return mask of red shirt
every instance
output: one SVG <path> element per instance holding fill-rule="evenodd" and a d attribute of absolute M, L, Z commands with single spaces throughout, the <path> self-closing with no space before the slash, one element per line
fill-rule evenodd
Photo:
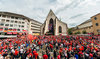
<path fill-rule="evenodd" d="M 29 52 L 31 52 L 31 49 L 29 47 Z"/>
<path fill-rule="evenodd" d="M 48 57 L 45 53 L 45 55 L 43 55 L 43 59 L 48 59 Z"/>
<path fill-rule="evenodd" d="M 14 55 L 17 55 L 19 53 L 16 49 Z"/>
<path fill-rule="evenodd" d="M 50 44 L 50 48 L 53 48 L 53 46 L 54 45 Z"/>
<path fill-rule="evenodd" d="M 32 53 L 30 53 L 29 54 L 32 58 Z"/>
<path fill-rule="evenodd" d="M 33 54 L 35 55 L 35 59 L 37 59 L 38 55 L 38 53 Z"/>
<path fill-rule="evenodd" d="M 60 55 L 59 56 L 58 54 L 57 59 L 60 59 Z"/>
<path fill-rule="evenodd" d="M 41 42 L 38 42 L 38 45 L 41 45 Z"/>
<path fill-rule="evenodd" d="M 33 56 L 36 52 L 37 51 L 33 51 Z"/>
<path fill-rule="evenodd" d="M 89 56 L 92 57 L 93 57 L 93 54 L 90 53 Z"/>

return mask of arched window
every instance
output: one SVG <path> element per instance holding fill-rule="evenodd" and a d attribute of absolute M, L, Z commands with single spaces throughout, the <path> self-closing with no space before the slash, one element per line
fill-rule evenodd
<path fill-rule="evenodd" d="M 49 24 L 53 24 L 53 19 L 51 18 L 49 22 Z"/>
<path fill-rule="evenodd" d="M 49 21 L 49 28 L 48 26 L 49 32 L 53 32 L 54 28 L 53 30 L 53 20 L 52 17 Z"/>
<path fill-rule="evenodd" d="M 62 28 L 63 27 L 59 26 L 59 33 L 62 33 Z"/>
<path fill-rule="evenodd" d="M 54 34 L 54 23 L 52 17 L 49 21 L 48 28 L 50 34 L 51 32 L 53 36 Z"/>

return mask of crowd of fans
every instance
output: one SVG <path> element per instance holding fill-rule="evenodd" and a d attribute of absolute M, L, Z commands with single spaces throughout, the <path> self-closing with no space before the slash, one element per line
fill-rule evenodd
<path fill-rule="evenodd" d="M 3 59 L 1 58 L 6 59 L 100 59 L 100 39 L 98 37 L 100 36 L 33 36 L 29 35 L 31 36 L 26 37 L 28 36 L 24 36 L 16 38 L 10 39 L 6 39 L 0 40 L 0 59 Z"/>

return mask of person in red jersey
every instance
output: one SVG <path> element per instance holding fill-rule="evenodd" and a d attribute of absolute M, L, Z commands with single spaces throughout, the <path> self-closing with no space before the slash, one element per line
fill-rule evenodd
<path fill-rule="evenodd" d="M 35 58 L 36 59 L 38 59 L 38 53 L 36 53 L 34 54 Z"/>
<path fill-rule="evenodd" d="M 35 53 L 37 53 L 34 49 L 33 54 L 33 58 L 35 58 Z"/>
<path fill-rule="evenodd" d="M 29 59 L 32 59 L 33 57 L 32 53 L 29 53 Z"/>
<path fill-rule="evenodd" d="M 19 58 L 19 52 L 16 48 L 14 55 L 15 55 L 15 58 Z"/>
<path fill-rule="evenodd" d="M 59 53 L 58 54 L 57 59 L 61 59 L 61 57 Z"/>
<path fill-rule="evenodd" d="M 43 59 L 48 59 L 48 57 L 46 53 L 43 55 Z"/>

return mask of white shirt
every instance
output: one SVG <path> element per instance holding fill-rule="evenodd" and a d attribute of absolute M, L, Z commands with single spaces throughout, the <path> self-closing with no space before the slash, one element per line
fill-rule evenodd
<path fill-rule="evenodd" d="M 20 49 L 20 52 L 23 53 L 23 49 Z"/>

